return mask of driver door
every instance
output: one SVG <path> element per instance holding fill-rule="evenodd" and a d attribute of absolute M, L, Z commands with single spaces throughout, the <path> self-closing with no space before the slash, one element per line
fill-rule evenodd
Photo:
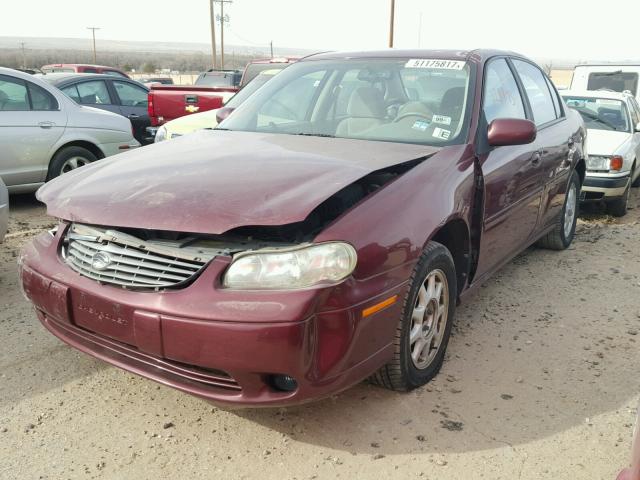
<path fill-rule="evenodd" d="M 478 278 L 495 270 L 525 247 L 536 227 L 544 184 L 541 165 L 542 159 L 536 141 L 531 144 L 493 147 L 487 152 L 478 156 L 484 178 L 484 206 L 483 225 L 477 274 Z M 509 65 L 504 58 L 496 58 L 486 65 L 483 92 L 483 110 L 488 126 L 495 118 L 527 118 L 527 113 L 521 92 Z"/>
<path fill-rule="evenodd" d="M 146 128 L 150 125 L 147 106 L 148 104 L 148 91 L 142 87 L 126 81 L 120 80 L 110 80 L 111 86 L 119 104 L 121 113 L 131 121 L 133 128 L 135 138 L 143 145 L 150 143 L 154 139 L 150 138 L 147 140 Z"/>

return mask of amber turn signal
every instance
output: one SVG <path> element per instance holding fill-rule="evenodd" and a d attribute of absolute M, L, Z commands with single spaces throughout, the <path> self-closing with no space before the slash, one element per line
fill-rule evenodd
<path fill-rule="evenodd" d="M 623 164 L 623 159 L 621 156 L 615 155 L 617 156 L 612 156 L 610 160 L 610 170 L 619 170 L 622 168 Z"/>
<path fill-rule="evenodd" d="M 393 304 L 397 301 L 398 295 L 393 296 L 388 298 L 372 306 L 367 308 L 362 311 L 362 316 L 365 317 L 369 316 Z"/>

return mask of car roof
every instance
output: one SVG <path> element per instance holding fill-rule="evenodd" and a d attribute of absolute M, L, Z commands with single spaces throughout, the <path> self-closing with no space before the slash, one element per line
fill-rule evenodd
<path fill-rule="evenodd" d="M 50 73 L 43 75 L 39 75 L 40 78 L 53 85 L 60 85 L 67 82 L 71 83 L 72 81 L 78 79 L 87 80 L 104 79 L 117 80 L 143 85 L 139 82 L 130 78 L 118 77 L 112 75 L 104 74 L 71 73 Z"/>
<path fill-rule="evenodd" d="M 89 64 L 75 63 L 55 63 L 43 65 L 43 69 L 45 67 L 84 67 L 95 68 L 106 69 L 110 70 L 121 71 L 121 70 L 115 67 L 108 66 L 102 65 Z"/>
<path fill-rule="evenodd" d="M 279 56 L 277 57 L 261 59 L 257 59 L 250 61 L 247 65 L 255 64 L 286 63 L 293 63 L 298 61 L 303 57 L 295 56 Z"/>
<path fill-rule="evenodd" d="M 382 58 L 418 58 L 441 59 L 452 59 L 468 61 L 475 63 L 481 63 L 492 57 L 501 55 L 525 58 L 525 56 L 512 51 L 489 49 L 459 50 L 446 49 L 384 49 L 386 50 L 364 51 L 338 52 L 327 52 L 310 55 L 300 61 L 334 59 Z"/>
<path fill-rule="evenodd" d="M 629 93 L 623 92 L 617 92 L 609 90 L 560 90 L 559 92 L 561 96 L 573 96 L 589 98 L 596 98 L 625 101 L 625 100 L 633 97 L 633 95 Z"/>

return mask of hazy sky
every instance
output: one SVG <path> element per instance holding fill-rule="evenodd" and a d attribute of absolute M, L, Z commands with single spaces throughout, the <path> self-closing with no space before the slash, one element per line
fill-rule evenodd
<path fill-rule="evenodd" d="M 640 0 L 579 1 L 573 0 L 531 0 L 527 1 L 475 0 L 396 0 L 396 47 L 451 48 L 493 47 L 514 50 L 531 56 L 561 58 L 640 58 Z M 99 26 L 98 39 L 203 42 L 209 42 L 208 0 L 17 0 L 3 0 L 4 7 L 0 20 L 0 36 L 89 37 L 85 26 Z M 387 47 L 389 0 L 235 0 L 224 8 L 232 20 L 225 36 L 229 43 L 251 45 L 267 45 L 271 39 L 276 46 L 316 49 L 370 49 Z"/>

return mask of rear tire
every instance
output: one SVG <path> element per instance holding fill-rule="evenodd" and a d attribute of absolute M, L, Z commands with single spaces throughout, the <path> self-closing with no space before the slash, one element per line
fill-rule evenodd
<path fill-rule="evenodd" d="M 409 288 L 405 298 L 402 314 L 397 325 L 394 341 L 394 358 L 370 378 L 372 382 L 392 390 L 407 391 L 424 385 L 438 373 L 443 362 L 450 335 L 455 312 L 457 293 L 456 273 L 452 256 L 448 249 L 438 242 L 429 242 L 413 271 Z"/>
<path fill-rule="evenodd" d="M 538 241 L 538 246 L 549 249 L 556 250 L 564 250 L 570 245 L 574 237 L 579 209 L 579 199 L 581 187 L 579 177 L 576 171 L 573 171 L 570 178 L 562 211 L 553 229 Z"/>
<path fill-rule="evenodd" d="M 60 149 L 54 156 L 50 163 L 49 169 L 47 177 L 47 181 L 57 177 L 72 170 L 74 170 L 97 160 L 97 157 L 91 152 L 83 147 L 75 146 L 71 146 Z"/>

